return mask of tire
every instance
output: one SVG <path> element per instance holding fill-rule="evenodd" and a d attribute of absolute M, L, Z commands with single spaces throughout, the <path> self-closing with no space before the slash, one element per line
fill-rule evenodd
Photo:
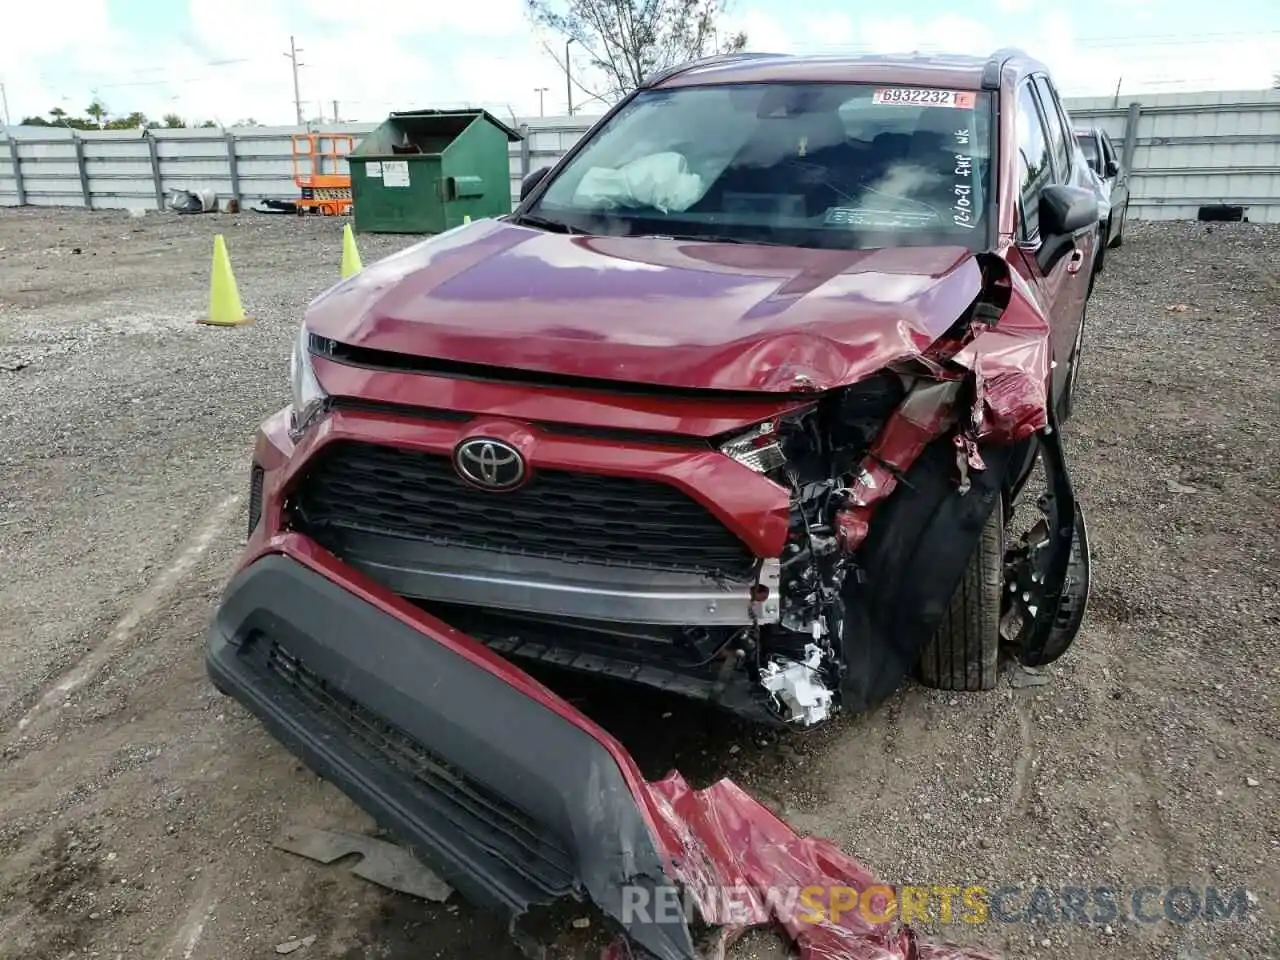
<path fill-rule="evenodd" d="M 1110 241 L 1112 224 L 1110 217 L 1100 233 L 1100 239 L 1103 241 L 1098 244 L 1095 257 L 1094 272 L 1095 276 L 1103 272 L 1106 256 L 1106 251 L 1110 245 Z"/>
<path fill-rule="evenodd" d="M 936 632 L 923 651 L 919 664 L 919 677 L 924 685 L 935 689 L 972 692 L 993 690 L 998 679 L 1002 590 L 1004 585 L 1004 506 L 998 497 L 996 504 L 984 526 L 961 581 L 952 597 L 947 611 Z"/>
<path fill-rule="evenodd" d="M 1122 211 L 1121 223 L 1118 230 L 1114 238 L 1112 238 L 1109 244 L 1109 248 L 1118 248 L 1122 246 L 1123 242 L 1123 233 L 1127 216 L 1128 202 L 1127 199 Z"/>

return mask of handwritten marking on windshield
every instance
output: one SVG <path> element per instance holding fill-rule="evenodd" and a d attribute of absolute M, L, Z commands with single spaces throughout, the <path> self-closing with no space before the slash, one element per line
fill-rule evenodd
<path fill-rule="evenodd" d="M 953 190 L 955 198 L 952 208 L 953 214 L 953 221 L 957 226 L 967 229 L 974 229 L 976 225 L 973 207 L 971 178 L 972 174 L 972 158 L 967 150 L 970 140 L 969 130 L 965 128 L 956 130 L 954 135 L 957 147 L 962 149 L 954 155 L 954 174 L 957 178 Z"/>

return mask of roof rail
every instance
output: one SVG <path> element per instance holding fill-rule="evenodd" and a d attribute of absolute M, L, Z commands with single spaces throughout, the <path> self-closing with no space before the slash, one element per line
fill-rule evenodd
<path fill-rule="evenodd" d="M 1016 47 L 1003 47 L 993 52 L 988 59 L 984 67 L 981 78 L 981 88 L 988 90 L 995 90 L 999 88 L 1000 76 L 1004 65 L 1009 59 L 1028 56 L 1024 51 Z"/>
<path fill-rule="evenodd" d="M 647 89 L 695 68 L 755 59 L 770 58 L 788 55 L 763 52 L 738 52 L 712 55 L 691 60 L 660 70 L 646 78 L 639 86 L 640 89 Z"/>

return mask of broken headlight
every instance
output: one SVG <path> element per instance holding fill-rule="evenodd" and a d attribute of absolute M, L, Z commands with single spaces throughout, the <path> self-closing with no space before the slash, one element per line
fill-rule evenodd
<path fill-rule="evenodd" d="M 304 323 L 295 341 L 290 363 L 290 376 L 292 392 L 292 399 L 290 431 L 296 441 L 301 436 L 324 407 L 328 397 L 316 377 L 309 348 L 310 336 Z"/>
<path fill-rule="evenodd" d="M 749 430 L 722 443 L 719 448 L 721 452 L 758 473 L 766 474 L 785 465 L 786 457 L 781 445 L 780 423 L 776 420 L 769 420 L 754 427 Z"/>

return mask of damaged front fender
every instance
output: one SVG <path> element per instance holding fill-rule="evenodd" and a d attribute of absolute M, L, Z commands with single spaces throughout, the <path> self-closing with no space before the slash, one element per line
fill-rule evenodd
<path fill-rule="evenodd" d="M 1083 533 L 1050 409 L 1052 357 L 1051 327 L 1024 279 L 996 254 L 983 257 L 983 290 L 963 319 L 927 351 L 902 368 L 912 386 L 856 469 L 832 521 L 842 549 L 857 558 L 859 575 L 848 579 L 842 593 L 843 704 L 848 709 L 865 710 L 889 695 L 914 668 L 922 649 L 940 623 L 987 520 L 1000 498 L 1024 483 L 1037 443 L 1043 446 L 1055 485 L 1048 498 L 1051 533 L 1034 570 L 1027 564 L 1023 573 L 1032 586 L 1017 593 L 1029 598 L 1014 642 L 1015 652 L 1028 664 L 1046 662 L 1062 653 L 1078 629 L 1084 606 L 1072 589 L 1071 577 L 1087 576 L 1087 555 L 1081 563 L 1077 541 Z"/>
<path fill-rule="evenodd" d="M 979 326 L 970 340 L 951 357 L 952 363 L 969 371 L 973 393 L 968 427 L 974 438 L 997 443 L 1016 443 L 1047 427 L 1050 415 L 1049 395 L 1053 360 L 1050 324 L 1038 306 L 1026 281 L 1017 271 L 1009 270 L 1004 260 L 995 260 L 989 292 L 1005 303 L 995 323 Z"/>

